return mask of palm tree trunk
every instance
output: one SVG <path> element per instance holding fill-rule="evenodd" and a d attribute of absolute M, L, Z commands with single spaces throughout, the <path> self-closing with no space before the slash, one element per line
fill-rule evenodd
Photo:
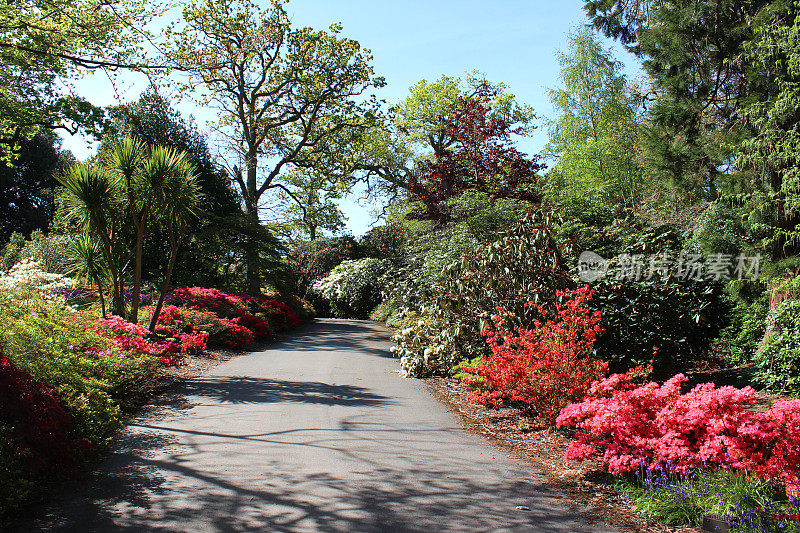
<path fill-rule="evenodd" d="M 96 284 L 101 305 L 101 315 L 103 319 L 107 318 L 106 309 L 105 299 L 103 293 L 103 288 L 97 275 L 93 276 L 95 284 Z"/>
<path fill-rule="evenodd" d="M 138 313 L 140 304 L 141 282 L 142 260 L 142 252 L 146 213 L 144 213 L 138 222 L 134 219 L 136 230 L 135 265 L 133 290 L 132 295 L 132 304 L 130 320 L 134 324 L 138 323 Z"/>
<path fill-rule="evenodd" d="M 181 226 L 180 235 L 176 238 L 171 238 L 171 246 L 170 255 L 161 288 L 158 301 L 155 308 L 148 328 L 151 332 L 155 331 L 158 320 L 169 285 L 177 254 L 178 249 L 186 233 L 188 226 Z"/>

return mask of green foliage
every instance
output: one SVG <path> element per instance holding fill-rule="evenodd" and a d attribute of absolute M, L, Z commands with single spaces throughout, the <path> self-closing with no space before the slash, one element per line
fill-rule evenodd
<path fill-rule="evenodd" d="M 350 190 L 351 182 L 350 176 L 331 175 L 313 168 L 292 171 L 285 179 L 287 189 L 281 191 L 285 197 L 284 202 L 287 206 L 282 209 L 279 222 L 272 222 L 272 226 L 291 237 L 315 240 L 323 230 L 334 234 L 345 228 L 345 216 L 337 202 Z"/>
<path fill-rule="evenodd" d="M 745 66 L 734 60 L 750 40 L 760 33 L 758 18 L 767 17 L 774 6 L 782 4 L 783 0 L 713 0 L 701 2 L 661 2 L 617 0 L 587 0 L 585 4 L 593 23 L 608 35 L 620 38 L 631 51 L 643 59 L 643 67 L 651 80 L 656 98 L 648 107 L 649 123 L 646 129 L 646 167 L 657 177 L 669 182 L 695 201 L 716 198 L 720 192 L 735 188 L 742 177 L 733 165 L 741 142 L 753 133 L 739 121 L 739 113 L 752 101 L 774 101 L 769 96 L 771 76 L 765 76 L 762 65 Z"/>
<path fill-rule="evenodd" d="M 42 127 L 53 129 L 63 128 L 73 133 L 83 130 L 95 134 L 103 120 L 103 111 L 77 94 L 70 82 L 80 74 L 99 69 L 110 71 L 138 66 L 144 59 L 139 44 L 150 36 L 146 28 L 149 21 L 158 16 L 160 7 L 143 0 L 48 0 L 40 2 L 13 2 L 0 4 L 0 84 L 3 88 L 0 98 L 0 161 L 11 161 L 22 141 L 33 136 Z"/>
<path fill-rule="evenodd" d="M 796 507 L 787 500 L 779 488 L 767 481 L 730 469 L 700 470 L 685 476 L 663 473 L 640 473 L 634 478 L 620 480 L 620 487 L 631 501 L 635 510 L 647 517 L 671 525 L 701 526 L 703 515 L 716 515 L 725 517 L 733 526 L 731 531 L 799 531 L 795 521 L 779 519 L 778 515 L 796 513 Z"/>
<path fill-rule="evenodd" d="M 17 233 L 13 234 L 11 239 L 4 250 L 0 265 L 0 270 L 7 270 L 16 264 L 23 261 L 34 261 L 41 265 L 47 272 L 66 274 L 69 270 L 70 258 L 68 245 L 69 241 L 67 237 L 51 233 L 46 235 L 40 230 L 35 230 L 28 240 L 23 239 L 21 234 Z"/>
<path fill-rule="evenodd" d="M 120 358 L 109 339 L 92 332 L 88 320 L 63 307 L 35 298 L 27 298 L 23 304 L 0 294 L 0 320 L 5 326 L 0 334 L 0 343 L 10 361 L 39 380 L 58 386 L 73 417 L 73 425 L 80 435 L 100 445 L 106 444 L 121 425 L 119 409 L 116 399 L 142 375 L 152 371 L 155 363 L 151 358 Z M 91 355 L 83 354 L 91 347 Z"/>
<path fill-rule="evenodd" d="M 228 174 L 216 164 L 205 139 L 191 119 L 187 120 L 162 96 L 154 89 L 147 89 L 137 102 L 109 108 L 110 123 L 104 134 L 99 152 L 107 154 L 120 139 L 130 137 L 150 145 L 169 147 L 185 152 L 195 168 L 198 187 L 203 198 L 201 213 L 191 221 L 185 239 L 186 245 L 180 248 L 175 263 L 173 279 L 177 285 L 226 286 L 224 266 L 237 246 L 237 238 L 227 227 L 224 219 L 242 214 L 238 199 Z M 164 267 L 164 257 L 169 256 L 169 235 L 163 220 L 156 218 L 145 233 L 144 241 L 142 279 L 154 281 L 161 277 Z"/>
<path fill-rule="evenodd" d="M 30 139 L 21 140 L 13 167 L 0 162 L 0 243 L 4 243 L 13 232 L 19 232 L 27 237 L 35 230 L 46 230 L 55 211 L 55 188 L 58 184 L 55 175 L 63 171 L 73 158 L 69 152 L 60 150 L 60 141 L 54 133 L 43 129 Z"/>
<path fill-rule="evenodd" d="M 365 235 L 359 239 L 359 253 L 365 257 L 373 257 L 383 259 L 397 257 L 401 252 L 403 246 L 408 240 L 410 235 L 407 228 L 399 224 L 390 223 L 385 225 L 372 228 Z"/>
<path fill-rule="evenodd" d="M 600 337 L 595 346 L 599 358 L 611 362 L 614 370 L 624 370 L 634 366 L 646 364 L 653 360 L 655 369 L 660 375 L 682 367 L 686 361 L 700 359 L 729 321 L 730 304 L 721 284 L 713 281 L 682 280 L 673 275 L 664 280 L 658 275 L 646 280 L 645 271 L 638 281 L 629 277 L 621 279 L 609 274 L 592 284 L 597 293 L 590 304 L 602 313 L 602 325 L 607 333 Z M 609 258 L 619 254 L 631 254 L 657 255 L 666 253 L 677 259 L 682 248 L 682 238 L 672 226 L 638 229 L 628 224 Z"/>
<path fill-rule="evenodd" d="M 440 315 L 432 310 L 426 309 L 419 313 L 411 311 L 394 323 L 397 330 L 391 339 L 394 343 L 391 350 L 400 360 L 402 370 L 406 376 L 424 376 L 434 374 L 449 374 L 459 357 L 452 350 L 454 340 L 450 331 L 442 320 Z"/>
<path fill-rule="evenodd" d="M 709 204 L 702 212 L 698 218 L 687 241 L 684 246 L 686 250 L 706 256 L 721 253 L 736 256 L 741 253 L 745 252 L 745 245 L 751 252 L 755 240 L 752 234 L 745 225 L 741 215 L 737 210 L 727 206 L 720 200 Z"/>
<path fill-rule="evenodd" d="M 769 313 L 769 298 L 767 294 L 763 294 L 754 302 L 739 301 L 731 314 L 731 323 L 722 333 L 721 337 L 729 340 L 729 356 L 731 364 L 748 364 L 752 361 L 766 332 L 766 320 Z"/>
<path fill-rule="evenodd" d="M 562 89 L 550 90 L 550 98 L 560 116 L 550 126 L 550 140 L 544 151 L 557 159 L 548 175 L 549 191 L 556 202 L 569 202 L 585 197 L 592 202 L 636 208 L 643 194 L 642 171 L 637 162 L 637 146 L 640 126 L 639 105 L 630 86 L 621 71 L 622 64 L 613 59 L 610 51 L 604 50 L 590 30 L 582 30 L 571 35 L 568 53 L 560 55 Z"/>
<path fill-rule="evenodd" d="M 409 286 L 400 279 L 388 292 L 390 300 L 401 301 L 407 306 L 404 311 L 409 319 L 395 336 L 396 352 L 406 373 L 412 375 L 449 372 L 456 363 L 465 358 L 472 358 L 488 349 L 480 332 L 484 326 L 489 326 L 498 306 L 502 306 L 514 317 L 515 325 L 523 325 L 533 318 L 525 302 L 534 301 L 549 309 L 555 301 L 555 291 L 568 283 L 560 253 L 549 229 L 552 222 L 547 215 L 533 214 L 488 244 L 468 248 L 456 247 L 444 250 L 443 259 L 457 258 L 448 262 L 428 287 L 420 277 L 416 286 Z"/>
<path fill-rule="evenodd" d="M 688 281 L 670 280 L 664 283 L 661 279 L 641 280 L 620 280 L 609 278 L 593 284 L 596 293 L 592 303 L 603 315 L 602 325 L 607 332 L 597 340 L 596 349 L 599 357 L 612 363 L 615 370 L 622 370 L 652 361 L 658 375 L 671 375 L 688 361 L 701 359 L 726 322 L 728 308 L 720 285 Z"/>
<path fill-rule="evenodd" d="M 343 237 L 319 238 L 313 241 L 300 242 L 294 245 L 290 252 L 290 264 L 297 278 L 296 287 L 297 293 L 301 295 L 307 294 L 311 284 L 345 260 L 358 258 L 358 243 L 350 236 Z"/>
<path fill-rule="evenodd" d="M 772 391 L 796 393 L 800 391 L 800 300 L 786 300 L 774 307 L 769 313 L 766 323 L 766 333 L 753 358 L 756 369 L 754 375 L 754 379 Z"/>
<path fill-rule="evenodd" d="M 188 75 L 184 88 L 189 92 L 199 85 L 206 89 L 200 92 L 202 104 L 213 104 L 219 115 L 218 126 L 238 151 L 245 168 L 234 168 L 234 174 L 247 214 L 255 222 L 259 222 L 259 204 L 267 191 L 287 190 L 286 177 L 292 169 L 314 168 L 325 176 L 347 176 L 352 169 L 361 133 L 375 123 L 378 104 L 375 98 L 366 97 L 365 92 L 385 85 L 384 79 L 374 75 L 371 53 L 354 40 L 339 36 L 342 27 L 336 23 L 326 31 L 316 31 L 310 28 L 294 28 L 281 0 L 271 0 L 264 9 L 254 1 L 202 0 L 183 4 L 184 26 L 176 33 L 167 53 L 171 63 Z M 248 292 L 255 294 L 262 290 L 257 253 L 253 250 L 246 255 Z M 263 164 L 270 167 L 258 172 Z"/>
<path fill-rule="evenodd" d="M 352 318 L 368 318 L 371 312 L 380 303 L 383 284 L 383 276 L 391 267 L 391 263 L 387 260 L 372 258 L 344 261 L 333 269 L 327 274 L 313 284 L 313 290 L 323 296 L 330 302 L 331 310 L 334 316 Z"/>
<path fill-rule="evenodd" d="M 744 68 L 767 77 L 774 86 L 770 88 L 769 97 L 757 98 L 753 95 L 748 98 L 747 105 L 741 113 L 747 126 L 754 132 L 741 144 L 740 161 L 742 167 L 754 170 L 759 178 L 753 185 L 750 205 L 752 222 L 756 229 L 764 233 L 763 243 L 775 261 L 798 255 L 800 247 L 800 161 L 797 156 L 800 146 L 796 109 L 800 100 L 800 90 L 797 85 L 797 79 L 800 74 L 800 15 L 798 2 L 788 3 L 792 7 L 771 10 L 761 17 L 755 37 L 745 45 L 744 52 L 736 63 Z"/>

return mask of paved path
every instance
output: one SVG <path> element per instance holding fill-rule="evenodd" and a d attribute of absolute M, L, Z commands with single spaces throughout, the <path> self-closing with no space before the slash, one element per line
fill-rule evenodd
<path fill-rule="evenodd" d="M 290 339 L 220 365 L 202 378 L 170 394 L 138 416 L 122 435 L 117 449 L 100 468 L 89 489 L 64 501 L 35 528 L 48 531 L 140 532 L 261 531 L 459 531 L 610 531 L 605 526 L 585 523 L 532 479 L 529 467 L 506 456 L 484 440 L 463 430 L 454 416 L 429 395 L 420 381 L 398 377 L 398 362 L 389 355 L 388 330 L 372 322 L 320 319 Z"/>

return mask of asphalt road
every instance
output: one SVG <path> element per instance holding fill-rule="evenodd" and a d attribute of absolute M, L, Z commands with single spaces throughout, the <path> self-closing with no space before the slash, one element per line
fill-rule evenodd
<path fill-rule="evenodd" d="M 461 428 L 457 419 L 426 391 L 422 382 L 398 377 L 398 361 L 389 354 L 388 331 L 377 323 L 343 320 L 319 320 L 286 340 L 219 365 L 204 377 L 160 398 L 157 404 L 143 411 L 123 433 L 114 452 L 100 467 L 89 487 L 60 501 L 27 530 L 105 532 L 346 531 L 530 531 L 555 532 L 612 531 L 605 525 L 588 523 L 539 484 L 528 466 L 503 454 L 499 449 Z"/>

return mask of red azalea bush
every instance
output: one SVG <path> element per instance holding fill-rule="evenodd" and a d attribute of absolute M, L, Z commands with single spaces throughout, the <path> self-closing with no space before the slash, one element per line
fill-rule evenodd
<path fill-rule="evenodd" d="M 245 346 L 254 342 L 255 338 L 253 332 L 246 327 L 239 324 L 239 318 L 233 318 L 235 319 L 226 320 L 227 328 L 223 333 L 221 340 L 222 344 L 234 348 L 239 348 Z"/>
<path fill-rule="evenodd" d="M 72 474 L 77 463 L 73 451 L 80 442 L 72 442 L 71 435 L 73 431 L 71 418 L 63 401 L 58 388 L 36 379 L 10 362 L 0 350 L 0 426 L 6 430 L 1 434 L 5 440 L 0 442 L 0 467 L 3 467 L 4 455 L 9 452 L 25 469 L 28 475 L 40 473 L 54 466 L 63 474 Z M 0 492 L 6 492 L 0 479 Z"/>
<path fill-rule="evenodd" d="M 247 328 L 253 333 L 254 338 L 265 338 L 271 336 L 273 332 L 268 322 L 257 316 L 248 314 L 243 314 L 236 319 L 238 324 Z"/>
<path fill-rule="evenodd" d="M 779 401 L 768 412 L 759 413 L 746 409 L 756 402 L 754 390 L 749 387 L 743 389 L 727 386 L 718 389 L 711 383 L 698 385 L 686 394 L 681 394 L 681 385 L 688 379 L 682 374 L 678 374 L 660 386 L 653 382 L 637 387 L 629 373 L 614 375 L 593 384 L 588 396 L 583 401 L 565 407 L 557 419 L 558 426 L 578 429 L 566 453 L 566 459 L 585 460 L 602 453 L 609 472 L 616 474 L 634 471 L 641 467 L 655 468 L 671 466 L 680 474 L 702 466 L 719 465 L 748 470 L 765 477 L 782 480 L 788 487 L 796 485 L 800 468 L 800 400 Z"/>
<path fill-rule="evenodd" d="M 241 348 L 257 339 L 264 339 L 273 335 L 275 330 L 286 330 L 300 324 L 300 315 L 273 294 L 258 296 L 242 294 L 228 294 L 215 289 L 193 287 L 174 289 L 175 301 L 185 306 L 166 305 L 162 309 L 154 332 L 116 316 L 95 320 L 96 332 L 112 338 L 115 346 L 121 350 L 159 357 L 164 364 L 173 365 L 181 363 L 181 354 L 200 353 L 210 344 Z M 150 307 L 143 307 L 142 316 L 146 319 L 154 310 Z M 154 335 L 164 340 L 156 342 Z"/>
<path fill-rule="evenodd" d="M 198 354 L 202 353 L 207 347 L 208 333 L 203 332 L 191 333 L 177 335 L 181 342 L 180 353 Z"/>
<path fill-rule="evenodd" d="M 212 288 L 193 287 L 175 288 L 172 294 L 176 300 L 186 306 L 213 312 L 221 318 L 228 318 L 237 316 L 248 311 L 246 304 L 234 295 L 228 294 Z"/>
<path fill-rule="evenodd" d="M 532 302 L 527 304 L 536 308 L 544 321 L 535 320 L 533 329 L 516 327 L 509 331 L 506 326 L 506 320 L 499 315 L 492 317 L 496 328 L 483 330 L 493 354 L 474 366 L 465 366 L 461 369 L 468 375 L 463 382 L 475 389 L 469 398 L 473 402 L 493 407 L 511 405 L 552 424 L 560 410 L 571 401 L 576 401 L 584 397 L 593 381 L 605 375 L 608 363 L 591 358 L 596 335 L 603 330 L 599 327 L 600 313 L 587 309 L 586 304 L 594 292 L 587 286 L 573 291 L 567 290 L 556 292 L 559 299 L 554 319 L 544 319 L 546 311 Z"/>
<path fill-rule="evenodd" d="M 129 322 L 123 318 L 112 314 L 109 318 L 101 318 L 96 320 L 95 323 L 101 326 L 103 326 L 118 334 L 126 334 L 130 336 L 145 337 L 150 334 L 149 330 L 141 326 Z"/>
<path fill-rule="evenodd" d="M 242 325 L 249 323 L 257 329 L 252 331 L 257 339 L 271 335 L 273 330 L 285 330 L 296 326 L 300 321 L 300 316 L 285 303 L 271 296 L 255 296 L 244 294 L 228 294 L 217 290 L 198 287 L 174 289 L 173 294 L 177 301 L 181 302 L 186 306 L 215 313 L 220 318 L 232 319 L 244 318 L 238 322 Z"/>

